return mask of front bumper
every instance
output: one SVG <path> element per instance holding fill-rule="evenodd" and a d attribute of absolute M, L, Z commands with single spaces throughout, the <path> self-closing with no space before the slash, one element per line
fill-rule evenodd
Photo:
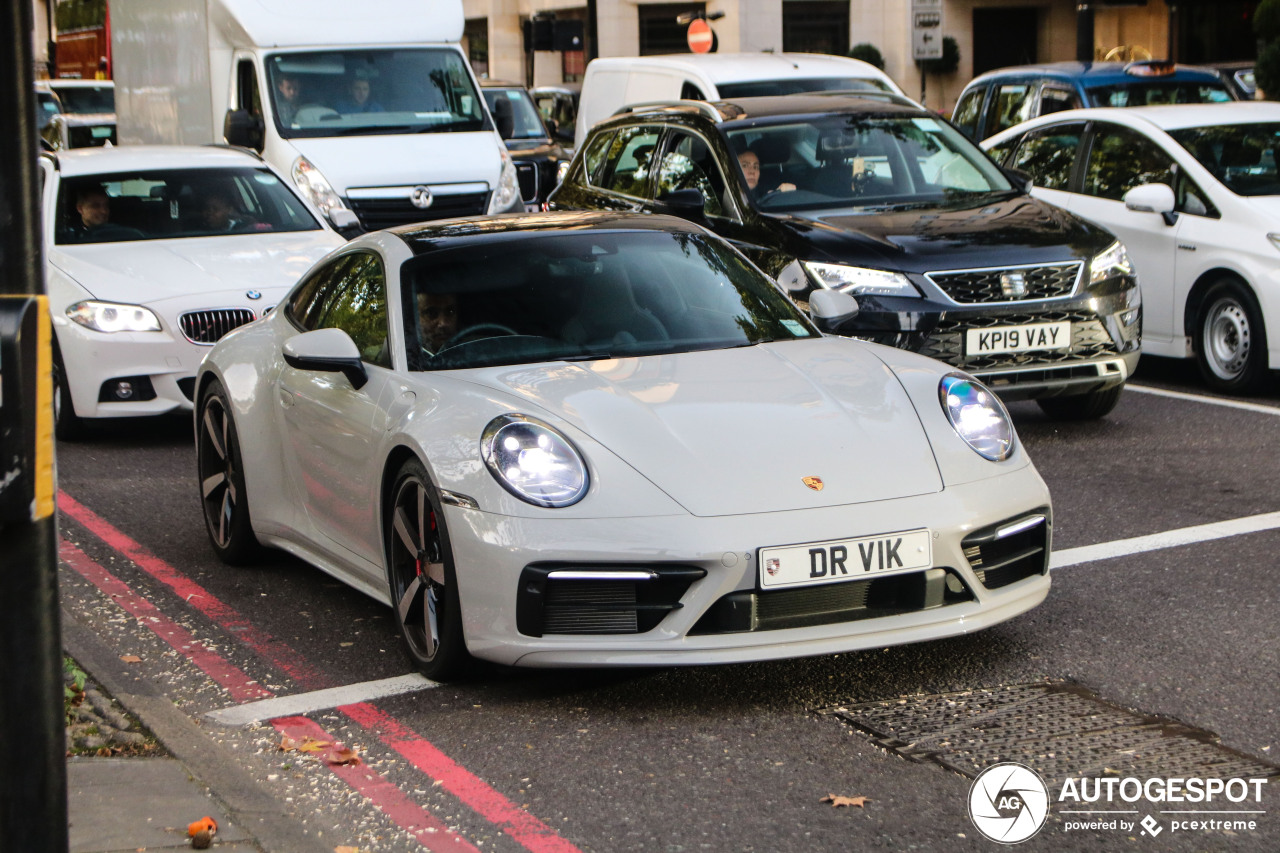
<path fill-rule="evenodd" d="M 478 657 L 521 666 L 631 666 L 730 663 L 819 655 L 941 638 L 982 629 L 1027 611 L 1045 599 L 1050 583 L 1047 571 L 1051 528 L 1048 491 L 1030 464 L 1020 470 L 924 496 L 815 510 L 709 518 L 678 516 L 660 518 L 552 520 L 499 517 L 453 506 L 446 507 L 469 651 Z M 865 579 L 764 592 L 758 577 L 757 549 L 791 543 L 814 543 L 923 527 L 933 531 L 933 566 L 921 572 L 873 576 L 872 582 L 890 581 L 860 606 L 850 594 Z M 600 584 L 566 585 L 558 599 L 578 608 L 576 619 L 530 619 L 530 598 L 542 594 L 535 581 L 547 568 L 590 572 L 672 570 L 682 576 L 656 620 L 649 610 L 655 601 L 638 592 L 630 605 L 616 597 L 596 597 Z M 1027 548 L 1021 563 L 1000 581 L 990 557 L 984 569 L 974 537 L 1016 519 L 1044 515 L 1039 550 Z M 616 621 L 617 612 L 641 605 L 630 630 Z M 618 582 L 605 582 L 612 594 L 623 588 Z"/>

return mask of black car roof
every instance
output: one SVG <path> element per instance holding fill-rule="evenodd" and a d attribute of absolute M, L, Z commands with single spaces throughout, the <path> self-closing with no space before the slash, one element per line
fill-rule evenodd
<path fill-rule="evenodd" d="M 680 218 L 668 215 L 603 212 L 582 212 L 566 211 L 528 214 L 508 214 L 405 225 L 388 230 L 398 235 L 416 255 L 448 247 L 454 240 L 490 237 L 501 239 L 505 237 L 515 238 L 529 234 L 545 234 L 557 232 L 580 233 L 585 230 L 624 231 L 657 231 L 705 234 L 704 229 Z"/>

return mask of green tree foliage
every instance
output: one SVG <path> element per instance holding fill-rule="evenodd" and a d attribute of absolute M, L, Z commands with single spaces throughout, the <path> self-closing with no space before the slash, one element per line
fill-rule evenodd
<path fill-rule="evenodd" d="M 65 30 L 104 25 L 106 17 L 106 8 L 107 0 L 59 0 L 55 9 L 55 20 L 58 30 Z"/>
<path fill-rule="evenodd" d="M 923 73 L 944 74 L 954 73 L 959 68 L 960 52 L 957 41 L 953 37 L 947 36 L 943 38 L 941 58 L 921 61 Z"/>
<path fill-rule="evenodd" d="M 849 51 L 849 57 L 867 62 L 881 70 L 885 69 L 885 61 L 880 51 L 873 45 L 869 43 L 860 43 L 853 46 Z M 1280 2 L 1280 0 L 1275 0 L 1275 2 Z"/>

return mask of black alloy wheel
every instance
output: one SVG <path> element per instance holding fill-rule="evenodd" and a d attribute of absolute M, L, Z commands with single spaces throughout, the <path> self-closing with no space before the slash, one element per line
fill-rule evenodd
<path fill-rule="evenodd" d="M 69 387 L 66 378 L 66 369 L 60 352 L 55 344 L 53 348 L 52 375 L 52 396 L 55 437 L 59 440 L 73 441 L 83 438 L 86 432 L 85 421 L 76 415 Z"/>
<path fill-rule="evenodd" d="M 211 545 L 221 561 L 230 565 L 246 565 L 260 555 L 261 548 L 252 530 L 237 432 L 224 389 L 215 379 L 202 394 L 197 422 L 197 462 L 204 518 Z"/>
<path fill-rule="evenodd" d="M 1247 394 L 1261 390 L 1268 373 L 1268 357 L 1265 327 L 1255 298 L 1246 286 L 1231 277 L 1214 282 L 1205 295 L 1196 330 L 1196 356 L 1202 377 L 1212 389 L 1229 394 Z"/>
<path fill-rule="evenodd" d="M 415 458 L 404 463 L 397 475 L 384 525 L 391 599 L 395 618 L 408 658 L 415 668 L 430 679 L 441 681 L 459 677 L 471 661 L 463 635 L 460 603 L 452 557 L 439 499 L 422 464 Z"/>

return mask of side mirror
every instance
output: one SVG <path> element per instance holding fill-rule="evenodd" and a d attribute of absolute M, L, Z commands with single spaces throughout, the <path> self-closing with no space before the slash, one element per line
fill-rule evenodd
<path fill-rule="evenodd" d="M 825 289 L 819 289 L 810 294 L 809 300 L 810 314 L 816 325 L 824 332 L 834 332 L 844 323 L 856 317 L 860 309 L 856 299 L 847 293 Z"/>
<path fill-rule="evenodd" d="M 360 227 L 360 223 L 357 215 L 352 211 L 346 208 L 331 208 L 327 215 L 330 222 L 335 229 L 345 235 L 349 232 L 357 231 Z"/>
<path fill-rule="evenodd" d="M 510 101 L 505 97 L 499 97 L 495 102 L 492 110 L 496 128 L 500 137 L 504 140 L 510 139 L 514 132 L 514 115 Z"/>
<path fill-rule="evenodd" d="M 1125 205 L 1128 210 L 1139 212 L 1155 213 L 1160 214 L 1168 225 L 1172 225 L 1176 221 L 1174 192 L 1168 185 L 1161 183 L 1144 184 L 1134 187 L 1124 194 L 1123 199 Z"/>
<path fill-rule="evenodd" d="M 658 199 L 672 215 L 691 220 L 700 220 L 704 218 L 705 199 L 701 191 L 691 188 L 672 191 Z"/>
<path fill-rule="evenodd" d="M 228 144 L 253 149 L 261 152 L 264 147 L 264 125 L 262 117 L 243 109 L 227 111 L 224 120 L 223 135 Z"/>
<path fill-rule="evenodd" d="M 300 334 L 289 339 L 283 345 L 283 355 L 286 363 L 295 369 L 321 372 L 342 372 L 354 388 L 358 390 L 368 382 L 368 376 L 355 343 L 345 331 L 333 327 Z"/>
<path fill-rule="evenodd" d="M 557 121 L 553 118 L 544 118 L 543 121 L 549 135 L 554 138 L 559 136 L 559 126 Z"/>
<path fill-rule="evenodd" d="M 1023 170 L 1003 167 L 1002 170 L 1006 176 L 1014 185 L 1018 189 L 1025 194 L 1029 194 L 1032 190 L 1034 186 L 1034 182 L 1031 176 Z"/>

